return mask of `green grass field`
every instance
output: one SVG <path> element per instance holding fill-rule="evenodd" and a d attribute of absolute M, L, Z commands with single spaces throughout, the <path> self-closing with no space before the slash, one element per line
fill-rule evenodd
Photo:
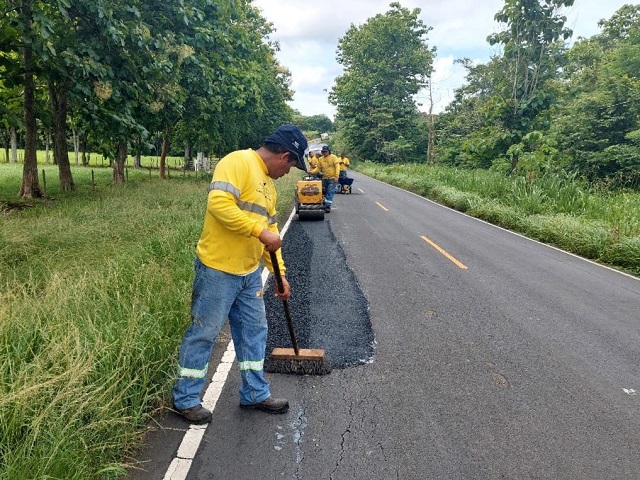
<path fill-rule="evenodd" d="M 124 473 L 132 448 L 140 439 L 146 423 L 155 410 L 169 406 L 178 345 L 188 323 L 194 250 L 202 224 L 210 176 L 177 175 L 166 181 L 151 177 L 143 170 L 130 170 L 128 185 L 111 186 L 111 169 L 95 168 L 97 187 L 90 187 L 87 167 L 74 168 L 77 190 L 70 193 L 56 192 L 53 179 L 50 184 L 51 199 L 34 201 L 32 208 L 0 210 L 0 479 L 116 479 Z M 0 198 L 15 198 L 20 184 L 22 166 L 1 164 L 0 169 Z M 293 185 L 300 176 L 295 173 L 277 181 L 281 226 L 291 213 Z M 44 167 L 48 178 L 55 178 L 55 167 Z"/>
<path fill-rule="evenodd" d="M 90 154 L 90 165 L 76 167 L 70 152 L 72 174 L 75 186 L 78 191 L 83 192 L 94 188 L 92 182 L 92 174 L 96 186 L 110 186 L 112 171 L 108 164 L 102 157 L 95 154 Z M 23 163 L 0 163 L 3 172 L 0 178 L 0 202 L 15 202 L 20 189 L 23 169 Z M 38 150 L 38 175 L 40 187 L 45 191 L 48 197 L 56 197 L 60 192 L 57 166 L 46 162 L 44 152 Z M 133 160 L 130 156 L 126 163 L 126 172 L 128 180 L 134 182 L 142 180 L 157 178 L 159 174 L 157 167 L 158 157 L 143 156 L 141 160 L 142 168 L 133 168 Z M 169 177 L 188 176 L 205 178 L 210 174 L 204 171 L 182 170 L 184 160 L 180 157 L 167 157 L 168 173 Z M 18 150 L 20 160 L 23 155 L 22 150 Z M 4 159 L 5 155 L 1 153 L 0 158 Z"/>
<path fill-rule="evenodd" d="M 86 157 L 88 161 L 86 167 L 109 167 L 109 161 L 100 154 L 92 153 L 87 153 Z M 49 157 L 47 160 L 47 153 L 43 150 L 38 150 L 36 154 L 38 165 L 53 165 L 53 152 L 49 152 Z M 141 156 L 141 166 L 144 168 L 157 168 L 159 163 L 159 156 Z M 183 157 L 168 156 L 166 162 L 169 168 L 175 169 L 179 168 L 183 165 L 184 161 Z M 80 152 L 77 161 L 79 165 L 76 165 L 76 161 L 75 152 L 69 151 L 69 162 L 73 166 L 81 166 L 82 159 L 82 155 Z M 10 150 L 8 158 L 5 149 L 0 154 L 0 164 L 7 163 L 11 163 L 12 154 Z M 24 149 L 16 149 L 18 163 L 22 164 L 24 157 Z M 129 166 L 133 166 L 133 157 L 130 155 L 125 163 Z"/>

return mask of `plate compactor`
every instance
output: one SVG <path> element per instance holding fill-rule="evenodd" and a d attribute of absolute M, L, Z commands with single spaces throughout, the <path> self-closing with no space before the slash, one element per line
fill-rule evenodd
<path fill-rule="evenodd" d="M 322 180 L 308 176 L 296 183 L 295 200 L 295 209 L 299 220 L 324 220 L 324 204 L 322 188 Z"/>

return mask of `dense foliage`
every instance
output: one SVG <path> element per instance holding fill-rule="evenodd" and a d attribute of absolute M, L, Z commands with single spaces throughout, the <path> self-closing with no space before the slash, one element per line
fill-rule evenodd
<path fill-rule="evenodd" d="M 285 102 L 291 98 L 290 73 L 277 62 L 274 55 L 278 45 L 269 42 L 271 27 L 249 0 L 218 1 L 208 0 L 190 0 L 171 2 L 132 0 L 127 2 L 76 0 L 0 0 L 0 104 L 0 122 L 9 130 L 17 128 L 24 131 L 25 162 L 22 195 L 28 197 L 41 195 L 35 165 L 36 129 L 52 131 L 56 162 L 60 168 L 61 183 L 68 189 L 73 187 L 67 151 L 70 127 L 77 145 L 100 151 L 113 161 L 115 181 L 123 181 L 123 163 L 132 148 L 137 155 L 155 145 L 166 156 L 170 140 L 177 141 L 189 153 L 193 146 L 200 151 L 216 153 L 253 145 L 277 124 L 291 120 L 293 112 Z M 160 175 L 164 177 L 164 163 L 160 164 Z M 155 136 L 161 139 L 159 147 L 153 140 Z"/>
<path fill-rule="evenodd" d="M 572 31 L 567 28 L 563 9 L 573 5 L 574 0 L 506 0 L 494 19 L 504 28 L 486 38 L 490 44 L 500 47 L 500 52 L 482 65 L 467 59 L 456 60 L 468 71 L 465 84 L 455 91 L 454 100 L 439 115 L 421 114 L 417 111 L 417 93 L 429 85 L 434 49 L 427 48 L 426 35 L 430 29 L 417 20 L 418 10 L 410 11 L 393 2 L 388 12 L 371 18 L 360 27 L 351 26 L 339 43 L 337 59 L 344 67 L 344 74 L 337 78 L 329 99 L 337 108 L 337 141 L 357 159 L 388 163 L 436 161 L 456 167 L 489 169 L 530 178 L 543 174 L 575 175 L 606 188 L 639 188 L 640 181 L 640 5 L 625 5 L 609 19 L 600 21 L 601 33 L 589 38 L 579 38 L 569 47 Z"/>
<path fill-rule="evenodd" d="M 297 111 L 294 117 L 294 123 L 300 127 L 303 131 L 319 133 L 319 134 L 333 132 L 335 128 L 333 123 L 329 117 L 323 114 L 318 115 L 306 116 L 299 114 Z"/>
<path fill-rule="evenodd" d="M 574 174 L 607 187 L 639 188 L 640 184 L 640 112 L 637 101 L 640 97 L 640 5 L 622 7 L 608 20 L 600 21 L 601 33 L 590 38 L 579 38 L 570 49 L 564 44 L 571 33 L 563 27 L 565 19 L 557 11 L 573 2 L 509 0 L 495 18 L 509 27 L 505 31 L 488 37 L 490 41 L 504 45 L 503 55 L 493 57 L 487 64 L 474 65 L 468 60 L 461 61 L 467 70 L 467 83 L 456 91 L 455 99 L 436 120 L 438 160 L 449 165 L 471 168 L 488 168 L 532 177 L 549 172 Z"/>

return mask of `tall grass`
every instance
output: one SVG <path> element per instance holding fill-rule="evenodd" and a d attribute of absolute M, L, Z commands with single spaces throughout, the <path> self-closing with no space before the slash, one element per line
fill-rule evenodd
<path fill-rule="evenodd" d="M 356 168 L 363 173 L 430 198 L 467 213 L 591 259 L 605 263 L 636 275 L 640 275 L 640 194 L 636 192 L 602 192 L 592 188 L 572 175 L 542 175 L 535 177 L 507 177 L 500 173 L 482 170 L 463 170 L 449 167 L 409 164 L 380 165 L 369 162 L 360 162 Z"/>
<path fill-rule="evenodd" d="M 209 178 L 179 177 L 166 181 L 150 179 L 143 173 L 125 186 L 112 187 L 105 183 L 111 172 L 106 172 L 97 189 L 80 190 L 35 203 L 31 209 L 0 212 L 0 456 L 0 479 L 110 479 L 123 475 L 130 449 L 139 439 L 143 427 L 155 410 L 170 405 L 170 391 L 174 378 L 175 357 L 181 336 L 188 323 L 194 247 L 200 234 Z M 294 176 L 278 181 L 281 222 L 290 214 Z M 20 186 L 12 166 L 0 165 L 0 183 L 5 190 L 15 191 Z"/>

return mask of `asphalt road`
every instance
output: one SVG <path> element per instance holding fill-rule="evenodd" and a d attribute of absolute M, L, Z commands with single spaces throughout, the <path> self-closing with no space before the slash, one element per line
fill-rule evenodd
<path fill-rule="evenodd" d="M 355 179 L 351 195 L 338 195 L 331 213 L 321 222 L 306 222 L 291 229 L 300 243 L 286 259 L 292 278 L 296 266 L 308 272 L 301 292 L 292 281 L 294 297 L 303 300 L 294 309 L 303 337 L 330 350 L 338 365 L 329 376 L 270 375 L 273 394 L 290 398 L 291 410 L 283 416 L 238 409 L 239 372 L 234 364 L 186 478 L 193 479 L 618 479 L 640 478 L 640 281 L 471 218 L 350 171 Z M 153 436 L 141 458 L 150 460 L 134 478 L 162 478 L 175 452 L 185 422 L 170 414 L 162 421 L 166 428 Z M 362 354 L 344 361 L 350 349 L 361 349 Z M 276 312 L 269 322 L 284 321 Z M 297 242 L 285 235 L 285 244 Z"/>

